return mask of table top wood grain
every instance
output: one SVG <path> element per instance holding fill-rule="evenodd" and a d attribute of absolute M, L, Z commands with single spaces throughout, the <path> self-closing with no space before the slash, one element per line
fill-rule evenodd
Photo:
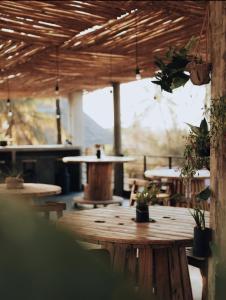
<path fill-rule="evenodd" d="M 81 162 L 92 163 L 122 163 L 127 162 L 134 161 L 134 158 L 130 157 L 111 156 L 103 156 L 99 159 L 95 156 L 76 156 L 72 157 L 64 157 L 63 160 L 64 163 L 77 163 Z"/>
<path fill-rule="evenodd" d="M 65 212 L 64 216 L 59 220 L 59 224 L 71 230 L 76 234 L 78 238 L 84 241 L 100 244 L 107 242 L 136 245 L 172 245 L 172 243 L 177 243 L 186 246 L 191 246 L 193 237 L 193 229 L 195 225 L 194 221 L 188 209 L 186 208 L 155 206 L 150 206 L 149 209 L 150 217 L 157 221 L 154 223 L 136 223 L 133 219 L 135 216 L 135 207 L 115 207 L 110 207 L 91 210 L 86 210 L 75 212 Z M 206 211 L 206 221 L 209 225 L 209 213 Z"/>

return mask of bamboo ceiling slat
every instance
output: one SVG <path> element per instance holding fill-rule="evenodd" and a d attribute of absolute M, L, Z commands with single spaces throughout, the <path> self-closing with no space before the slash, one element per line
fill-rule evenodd
<path fill-rule="evenodd" d="M 106 86 L 112 81 L 127 82 L 135 79 L 135 45 L 137 33 L 138 51 L 138 63 L 142 73 L 142 77 L 148 77 L 153 75 L 155 71 L 153 62 L 156 55 L 161 56 L 170 45 L 180 46 L 185 44 L 192 36 L 199 36 L 206 9 L 207 1 L 103 1 L 99 0 L 81 1 L 70 0 L 60 1 L 6 1 L 2 0 L 0 6 L 0 99 L 7 99 L 7 77 L 10 85 L 10 95 L 14 98 L 37 96 L 41 97 L 54 96 L 54 87 L 56 80 L 56 46 L 59 51 L 60 83 L 60 91 L 62 95 L 75 90 L 85 89 L 90 90 Z M 202 39 L 201 50 L 205 49 Z"/>

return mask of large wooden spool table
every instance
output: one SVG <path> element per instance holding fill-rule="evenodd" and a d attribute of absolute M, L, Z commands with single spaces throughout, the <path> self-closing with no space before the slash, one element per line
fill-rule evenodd
<path fill-rule="evenodd" d="M 103 157 L 99 159 L 95 156 L 78 156 L 74 157 L 64 157 L 63 160 L 64 163 L 86 163 L 88 171 L 88 182 L 84 190 L 84 198 L 78 197 L 74 198 L 75 203 L 84 204 L 92 204 L 95 208 L 97 204 L 105 205 L 116 203 L 121 203 L 123 199 L 120 197 L 113 196 L 112 185 L 112 172 L 114 163 L 123 163 L 133 161 L 134 159 L 130 157 L 107 156 L 103 156 Z"/>
<path fill-rule="evenodd" d="M 170 169 L 158 168 L 160 169 L 147 170 L 145 171 L 144 176 L 149 179 L 156 179 L 158 180 L 167 179 L 168 183 L 171 183 L 171 195 L 178 194 L 185 195 L 186 193 L 186 187 L 180 174 L 181 174 L 181 170 L 179 169 Z M 210 179 L 210 173 L 208 170 L 202 169 L 204 170 L 198 170 L 194 176 L 191 180 L 190 185 L 190 191 L 187 191 L 188 195 L 186 195 L 188 198 L 193 199 L 197 193 L 198 193 L 204 189 L 206 185 L 204 180 Z"/>
<path fill-rule="evenodd" d="M 21 198 L 33 202 L 36 197 L 43 197 L 60 194 L 61 192 L 61 187 L 56 185 L 45 184 L 35 183 L 24 183 L 24 188 L 20 189 L 8 189 L 6 188 L 6 184 L 0 184 L 0 197 L 6 197 Z"/>
<path fill-rule="evenodd" d="M 137 223 L 131 219 L 135 217 L 135 209 L 132 207 L 112 207 L 102 208 L 94 210 L 86 210 L 75 212 L 65 212 L 64 216 L 60 219 L 59 224 L 73 231 L 78 239 L 88 242 L 99 244 L 110 252 L 112 267 L 116 270 L 128 275 L 143 292 L 147 295 L 153 293 L 160 299 L 169 300 L 192 300 L 192 294 L 185 248 L 192 245 L 194 221 L 188 209 L 176 207 L 153 206 L 149 207 L 150 216 L 157 222 L 153 223 Z M 209 213 L 207 211 L 206 216 L 206 221 L 208 226 Z"/>

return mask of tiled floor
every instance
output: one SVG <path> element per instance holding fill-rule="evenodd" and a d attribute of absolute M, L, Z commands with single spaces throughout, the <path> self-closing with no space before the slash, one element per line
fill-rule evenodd
<path fill-rule="evenodd" d="M 196 267 L 189 266 L 189 271 L 191 280 L 193 295 L 193 300 L 201 300 L 202 285 L 201 281 L 201 277 L 199 269 L 195 268 Z M 52 197 L 48 197 L 48 200 L 58 201 L 61 202 L 65 202 L 67 206 L 67 210 L 75 210 L 73 202 L 73 197 L 80 195 L 77 193 L 72 193 L 68 195 L 61 195 Z M 93 209 L 93 207 L 89 205 L 85 205 L 87 206 L 81 206 L 78 208 L 76 209 Z M 128 199 L 125 199 L 123 203 L 123 206 L 128 206 Z M 46 197 L 45 199 L 40 199 L 39 201 L 41 202 L 46 201 Z M 102 207 L 104 206 L 99 206 Z"/>

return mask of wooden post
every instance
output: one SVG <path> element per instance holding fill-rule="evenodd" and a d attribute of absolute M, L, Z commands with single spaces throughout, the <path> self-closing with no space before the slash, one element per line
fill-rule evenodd
<path fill-rule="evenodd" d="M 113 86 L 113 91 L 114 111 L 114 154 L 117 156 L 121 156 L 122 154 L 121 139 L 121 126 L 120 105 L 120 83 L 114 81 Z M 123 192 L 123 183 L 124 185 L 123 178 L 123 164 L 115 164 L 114 173 L 114 194 L 120 196 L 122 196 Z"/>
<path fill-rule="evenodd" d="M 226 259 L 226 156 L 225 158 L 226 150 L 226 141 L 224 136 L 222 135 L 219 140 L 219 145 L 216 149 L 211 149 L 211 187 L 213 194 L 211 201 L 211 226 L 214 231 L 214 242 L 219 252 L 219 257 L 217 258 L 215 252 L 213 253 L 213 257 L 209 259 L 208 294 L 208 300 L 220 299 L 224 299 L 225 295 L 223 297 L 219 295 L 219 285 L 215 282 L 217 269 Z M 212 99 L 226 95 L 226 1 L 209 1 L 210 9 L 211 51 L 211 60 L 213 68 L 212 70 L 211 93 Z M 224 295 L 226 291 L 226 283 L 224 283 Z M 215 263 L 218 258 L 218 264 Z"/>
<path fill-rule="evenodd" d="M 61 120 L 60 105 L 60 100 L 58 99 L 56 99 L 56 117 L 57 133 L 57 144 L 62 144 L 61 126 Z"/>

